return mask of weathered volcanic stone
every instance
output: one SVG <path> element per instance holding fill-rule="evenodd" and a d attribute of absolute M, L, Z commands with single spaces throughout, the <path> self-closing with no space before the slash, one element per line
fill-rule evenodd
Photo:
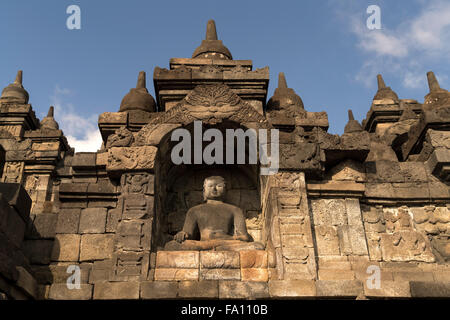
<path fill-rule="evenodd" d="M 219 299 L 261 299 L 268 298 L 269 296 L 268 284 L 265 282 L 252 282 L 230 281 L 219 281 Z"/>
<path fill-rule="evenodd" d="M 303 297 L 312 297 L 316 295 L 316 288 L 314 280 L 272 280 L 268 282 L 269 288 L 269 292 L 271 297 L 276 298 Z"/>
<path fill-rule="evenodd" d="M 62 209 L 58 215 L 58 219 L 56 227 L 56 233 L 66 233 L 70 234 L 71 233 L 73 234 L 78 232 L 80 217 L 81 209 L 77 209 L 76 208 L 72 209 Z"/>
<path fill-rule="evenodd" d="M 178 297 L 183 298 L 219 298 L 219 281 L 212 281 L 206 280 L 204 281 L 180 281 L 178 291 Z"/>
<path fill-rule="evenodd" d="M 266 268 L 268 265 L 268 256 L 266 251 L 260 250 L 254 250 L 246 251 L 244 250 L 239 252 L 240 254 L 240 264 L 241 268 Z"/>
<path fill-rule="evenodd" d="M 439 283 L 431 282 L 411 281 L 410 283 L 411 293 L 411 297 L 416 298 L 420 297 L 423 298 L 436 298 L 440 297 L 442 298 L 446 298 L 450 297 L 450 283 Z"/>
<path fill-rule="evenodd" d="M 49 299 L 54 300 L 90 300 L 92 297 L 92 285 L 88 284 L 80 284 L 80 289 L 68 289 L 68 288 L 66 283 L 55 283 L 50 286 L 49 295 Z"/>
<path fill-rule="evenodd" d="M 317 296 L 324 297 L 356 297 L 360 295 L 363 291 L 363 286 L 360 280 L 317 280 L 316 283 L 316 288 Z"/>
<path fill-rule="evenodd" d="M 267 282 L 269 279 L 269 272 L 267 268 L 242 268 L 241 271 L 241 280 L 244 281 L 248 281 Z"/>
<path fill-rule="evenodd" d="M 41 264 L 45 265 L 50 263 L 50 258 L 52 254 L 53 245 L 54 241 L 52 240 L 27 240 L 23 242 L 22 247 L 26 256 L 27 256 L 32 264 Z"/>
<path fill-rule="evenodd" d="M 203 280 L 241 280 L 241 273 L 240 269 L 201 269 L 200 272 L 200 279 Z"/>
<path fill-rule="evenodd" d="M 178 286 L 178 282 L 174 281 L 151 281 L 147 282 L 141 282 L 141 289 L 140 295 L 141 299 L 172 299 L 177 297 Z"/>
<path fill-rule="evenodd" d="M 80 254 L 80 240 L 81 236 L 77 234 L 59 234 L 56 235 L 52 252 L 52 260 L 57 261 L 78 261 Z"/>
<path fill-rule="evenodd" d="M 156 259 L 156 267 L 159 268 L 199 268 L 199 251 L 158 251 Z"/>
<path fill-rule="evenodd" d="M 156 281 L 197 281 L 199 278 L 199 270 L 197 269 L 170 268 L 156 268 L 154 275 Z"/>
<path fill-rule="evenodd" d="M 225 269 L 229 268 L 231 269 L 240 267 L 239 260 L 239 252 L 227 251 L 206 251 L 204 252 L 200 252 L 200 260 L 202 268 L 210 269 L 221 268 Z"/>
<path fill-rule="evenodd" d="M 140 287 L 140 282 L 101 282 L 94 285 L 94 293 L 93 298 L 96 299 L 106 300 L 115 299 L 139 299 Z"/>
<path fill-rule="evenodd" d="M 106 223 L 107 209 L 105 208 L 86 208 L 81 211 L 79 230 L 79 233 L 83 234 L 88 233 L 95 233 L 99 234 L 105 232 Z"/>
<path fill-rule="evenodd" d="M 384 297 L 393 298 L 395 297 L 400 298 L 404 298 L 411 297 L 410 287 L 410 283 L 407 281 L 398 281 L 382 280 L 380 283 L 380 289 L 372 288 L 368 288 L 367 284 L 368 283 L 364 282 L 364 293 L 366 297 Z"/>
<path fill-rule="evenodd" d="M 114 242 L 113 241 L 113 235 L 109 234 L 86 234 L 81 236 L 80 261 L 101 260 L 111 258 L 112 255 Z"/>
<path fill-rule="evenodd" d="M 32 238 L 38 239 L 40 238 L 44 239 L 49 238 L 54 238 L 55 234 L 58 216 L 57 214 L 46 213 L 36 214 L 33 225 L 34 225 L 34 231 L 32 234 Z"/>

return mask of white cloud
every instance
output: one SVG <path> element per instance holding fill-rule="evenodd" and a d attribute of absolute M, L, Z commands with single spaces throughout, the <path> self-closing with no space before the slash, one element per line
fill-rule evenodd
<path fill-rule="evenodd" d="M 358 46 L 369 53 L 373 53 L 377 55 L 384 55 L 398 57 L 405 57 L 408 53 L 408 48 L 404 41 L 399 38 L 393 33 L 386 30 L 370 30 L 365 26 L 361 20 L 353 19 L 352 26 L 352 31 L 358 35 L 359 39 Z"/>
<path fill-rule="evenodd" d="M 439 0 L 431 0 L 422 3 L 420 12 L 391 29 L 383 23 L 383 7 L 381 11 L 382 30 L 369 30 L 360 14 L 356 15 L 350 19 L 351 30 L 356 35 L 358 40 L 357 47 L 367 54 L 367 60 L 361 67 L 360 71 L 354 78 L 361 82 L 368 86 L 375 85 L 375 77 L 377 73 L 384 72 L 394 74 L 402 79 L 402 84 L 407 88 L 420 88 L 426 86 L 426 72 L 430 70 L 430 66 L 440 62 L 447 63 L 450 52 L 450 2 Z M 446 75 L 441 75 L 441 80 L 447 79 Z"/>
<path fill-rule="evenodd" d="M 426 86 L 426 80 L 424 74 L 413 71 L 406 71 L 403 80 L 403 85 L 407 88 L 415 89 L 420 88 Z"/>
<path fill-rule="evenodd" d="M 359 71 L 355 76 L 355 80 L 361 82 L 368 87 L 372 87 L 376 82 L 376 75 L 382 71 L 379 70 L 388 70 L 393 73 L 397 73 L 397 74 L 402 72 L 401 65 L 394 59 L 390 57 L 385 57 L 383 58 L 380 57 L 376 58 L 369 59 L 363 63 Z M 390 83 L 386 83 L 388 87 Z"/>
<path fill-rule="evenodd" d="M 430 1 L 429 4 L 420 15 L 411 21 L 411 29 L 409 33 L 409 36 L 412 41 L 410 45 L 433 54 L 434 51 L 443 51 L 448 53 L 450 49 L 450 3 L 441 1 Z"/>
<path fill-rule="evenodd" d="M 65 99 L 73 93 L 68 89 L 56 86 L 53 94 L 50 99 L 55 109 L 55 120 L 59 123 L 60 129 L 64 132 L 71 147 L 74 147 L 76 152 L 94 152 L 101 148 L 102 140 L 97 124 L 98 115 L 94 114 L 87 118 L 85 118 L 77 114 L 74 107 L 71 103 L 64 102 Z"/>
<path fill-rule="evenodd" d="M 70 146 L 75 148 L 76 153 L 77 152 L 95 152 L 99 149 L 100 149 L 102 143 L 102 139 L 100 134 L 97 129 L 96 131 L 87 131 L 83 138 L 79 139 L 75 137 L 68 135 L 67 134 L 67 139 Z"/>

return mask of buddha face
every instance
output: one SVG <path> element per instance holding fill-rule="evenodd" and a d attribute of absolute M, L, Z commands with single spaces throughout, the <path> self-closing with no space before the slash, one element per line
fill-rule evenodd
<path fill-rule="evenodd" d="M 204 199 L 207 200 L 209 199 L 214 200 L 221 200 L 224 198 L 226 191 L 226 186 L 225 181 L 222 177 L 218 176 L 214 176 L 216 177 L 210 177 L 205 179 L 204 184 Z"/>

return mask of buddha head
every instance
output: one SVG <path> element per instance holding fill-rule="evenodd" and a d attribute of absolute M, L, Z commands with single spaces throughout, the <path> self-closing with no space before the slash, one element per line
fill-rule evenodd
<path fill-rule="evenodd" d="M 205 201 L 209 199 L 212 200 L 224 200 L 226 192 L 226 183 L 224 178 L 220 176 L 210 176 L 212 177 L 208 177 L 204 180 L 203 191 L 203 196 Z"/>

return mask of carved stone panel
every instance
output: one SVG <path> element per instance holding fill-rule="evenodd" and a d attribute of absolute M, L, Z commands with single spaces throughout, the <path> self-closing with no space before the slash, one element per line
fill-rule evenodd
<path fill-rule="evenodd" d="M 154 186 L 154 176 L 152 175 L 141 173 L 143 174 L 124 174 L 121 178 L 122 194 L 133 194 L 131 193 L 140 194 L 153 194 Z"/>
<path fill-rule="evenodd" d="M 404 231 L 399 231 L 392 234 L 381 234 L 381 246 L 384 260 L 389 261 L 417 261 L 434 262 L 435 260 L 434 255 L 432 254 L 430 246 L 427 240 L 419 233 L 415 231 L 403 230 Z"/>
<path fill-rule="evenodd" d="M 108 213 L 108 219 L 115 220 L 106 226 L 116 232 L 114 238 L 114 251 L 112 261 L 112 268 L 110 271 L 110 281 L 119 281 L 146 280 L 149 268 L 150 253 L 154 212 L 154 176 L 147 173 L 124 173 L 121 178 L 121 194 L 119 198 L 117 207 Z"/>
<path fill-rule="evenodd" d="M 410 208 L 406 206 L 396 207 L 390 207 L 376 206 L 378 207 L 363 206 L 363 212 L 364 222 L 369 252 L 371 259 L 398 262 L 400 261 L 405 262 L 413 261 L 426 262 L 434 262 L 439 254 L 434 246 L 434 239 L 442 239 L 448 243 L 448 234 L 450 218 L 446 207 L 435 208 L 434 206 L 416 207 Z"/>
<path fill-rule="evenodd" d="M 22 183 L 23 178 L 24 162 L 11 162 L 9 161 L 5 163 L 3 174 L 1 180 L 1 182 L 10 183 Z"/>
<path fill-rule="evenodd" d="M 311 223 L 309 215 L 309 210 L 306 196 L 305 179 L 304 173 L 279 172 L 278 174 L 270 177 L 269 184 L 276 192 L 275 198 L 276 202 L 275 212 L 265 214 L 271 215 L 270 228 L 270 238 L 275 251 L 277 271 L 279 279 L 313 279 L 316 277 L 315 264 L 315 256 L 312 235 Z"/>
<path fill-rule="evenodd" d="M 134 137 L 131 131 L 130 131 L 125 127 L 121 127 L 120 129 L 116 130 L 114 134 L 110 135 L 107 140 L 106 147 L 108 149 L 112 147 L 126 147 L 131 146 L 131 145 L 134 141 Z"/>
<path fill-rule="evenodd" d="M 124 171 L 151 170 L 154 168 L 156 153 L 157 155 L 157 148 L 153 146 L 144 146 L 142 147 L 113 147 L 109 150 L 108 159 L 106 167 L 106 171 Z"/>

